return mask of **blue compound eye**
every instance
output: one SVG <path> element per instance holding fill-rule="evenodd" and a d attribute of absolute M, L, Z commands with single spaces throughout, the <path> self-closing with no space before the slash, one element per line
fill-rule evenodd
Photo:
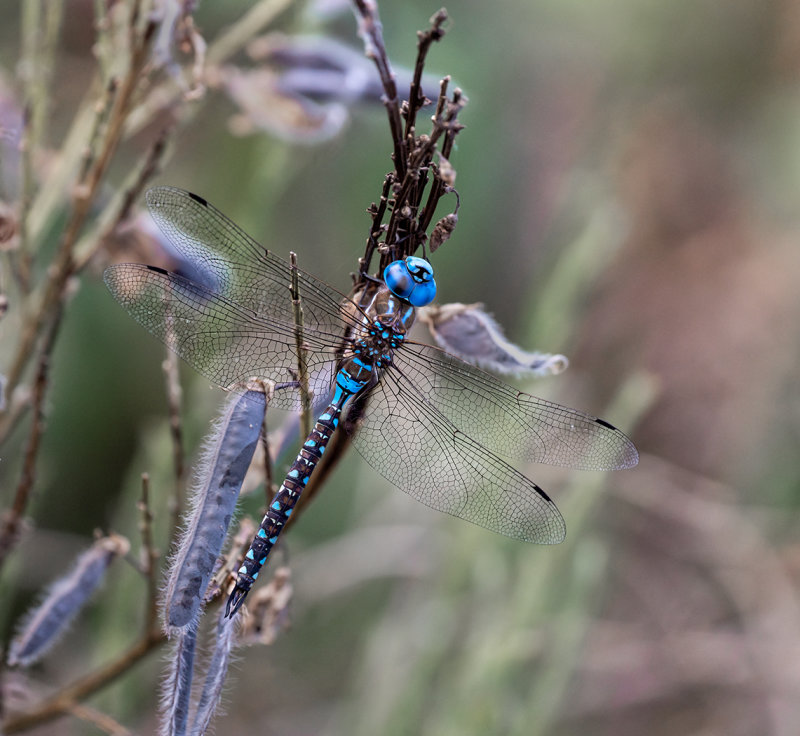
<path fill-rule="evenodd" d="M 421 283 L 433 281 L 433 269 L 430 263 L 425 259 L 413 256 L 408 256 L 405 261 L 409 271 L 416 282 Z"/>
<path fill-rule="evenodd" d="M 414 289 L 415 284 L 404 260 L 395 261 L 388 265 L 384 271 L 384 281 L 389 289 L 397 296 L 402 299 L 406 299 L 411 294 Z"/>
<path fill-rule="evenodd" d="M 432 280 L 425 283 L 416 285 L 413 292 L 407 299 L 413 306 L 418 307 L 424 306 L 430 303 L 435 299 L 436 293 L 436 286 L 435 281 Z"/>
<path fill-rule="evenodd" d="M 398 297 L 416 307 L 424 306 L 432 302 L 436 294 L 436 285 L 433 276 L 433 268 L 427 260 L 418 257 L 410 256 L 404 260 L 392 262 L 384 271 L 384 280 L 388 288 Z"/>

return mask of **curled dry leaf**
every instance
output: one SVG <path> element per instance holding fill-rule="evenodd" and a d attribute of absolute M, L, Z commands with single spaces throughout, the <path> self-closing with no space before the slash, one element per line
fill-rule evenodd
<path fill-rule="evenodd" d="M 280 566 L 275 572 L 273 577 L 266 586 L 257 589 L 253 592 L 247 609 L 248 613 L 241 635 L 241 642 L 245 644 L 254 644 L 258 643 L 268 645 L 272 644 L 282 630 L 288 628 L 289 620 L 289 606 L 292 600 L 294 590 L 291 581 L 291 569 L 287 566 Z"/>

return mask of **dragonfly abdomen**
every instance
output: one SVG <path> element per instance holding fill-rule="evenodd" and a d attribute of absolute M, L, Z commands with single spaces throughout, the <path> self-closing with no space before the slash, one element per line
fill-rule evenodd
<path fill-rule="evenodd" d="M 272 501 L 264 517 L 239 570 L 237 583 L 229 598 L 226 609 L 226 615 L 231 616 L 236 612 L 254 583 L 271 550 L 289 519 L 302 492 L 322 456 L 331 437 L 339 422 L 342 406 L 334 402 L 320 415 Z"/>

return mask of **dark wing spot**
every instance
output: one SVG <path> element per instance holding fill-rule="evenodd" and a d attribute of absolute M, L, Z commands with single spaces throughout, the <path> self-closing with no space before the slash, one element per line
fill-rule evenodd
<path fill-rule="evenodd" d="M 198 195 L 194 194 L 195 193 L 188 192 L 189 197 L 191 198 L 200 204 L 204 206 L 208 206 L 208 202 L 203 198 Z"/>
<path fill-rule="evenodd" d="M 617 431 L 617 428 L 611 424 L 601 419 L 598 418 L 594 420 L 594 421 L 602 426 L 603 426 L 612 430 Z"/>
<path fill-rule="evenodd" d="M 161 274 L 168 275 L 170 273 L 166 270 L 157 266 L 147 265 L 147 269 Z"/>
<path fill-rule="evenodd" d="M 534 483 L 532 484 L 539 495 L 549 502 L 553 503 L 552 499 L 549 496 L 541 487 Z"/>

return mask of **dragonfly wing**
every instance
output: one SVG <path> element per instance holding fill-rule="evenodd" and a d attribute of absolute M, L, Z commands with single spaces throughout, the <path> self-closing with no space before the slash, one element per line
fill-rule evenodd
<path fill-rule="evenodd" d="M 294 324 L 257 315 L 250 310 L 188 279 L 155 267 L 138 264 L 120 264 L 106 269 L 104 280 L 115 298 L 137 321 L 204 376 L 226 389 L 243 390 L 241 384 L 253 377 L 280 382 L 295 380 L 298 368 L 296 335 Z M 334 338 L 305 327 L 303 333 L 309 376 L 309 387 L 315 395 L 329 391 L 336 364 Z M 277 392 L 271 404 L 282 408 L 295 410 L 300 407 L 299 393 L 295 391 Z"/>
<path fill-rule="evenodd" d="M 491 450 L 505 456 L 554 465 L 589 470 L 608 470 L 628 468 L 638 464 L 638 452 L 629 438 L 607 422 L 585 413 L 520 392 L 491 375 L 435 347 L 410 342 L 394 354 L 394 366 L 420 394 L 423 400 L 434 404 L 450 421 Z"/>
<path fill-rule="evenodd" d="M 218 210 L 199 196 L 174 187 L 157 187 L 147 191 L 146 199 L 150 213 L 163 234 L 200 275 L 199 282 L 258 315 L 293 322 L 293 308 L 289 291 L 293 271 L 290 264 L 261 246 Z M 305 323 L 320 331 L 340 335 L 354 323 L 352 302 L 334 288 L 300 269 L 296 269 L 300 296 L 303 304 Z"/>
<path fill-rule="evenodd" d="M 368 395 L 363 419 L 358 424 L 352 443 L 369 464 L 389 481 L 424 504 L 504 535 L 526 541 L 544 544 L 560 543 L 565 535 L 564 521 L 558 509 L 541 488 L 458 429 L 432 405 L 421 402 L 404 377 L 389 370 L 380 382 Z"/>

